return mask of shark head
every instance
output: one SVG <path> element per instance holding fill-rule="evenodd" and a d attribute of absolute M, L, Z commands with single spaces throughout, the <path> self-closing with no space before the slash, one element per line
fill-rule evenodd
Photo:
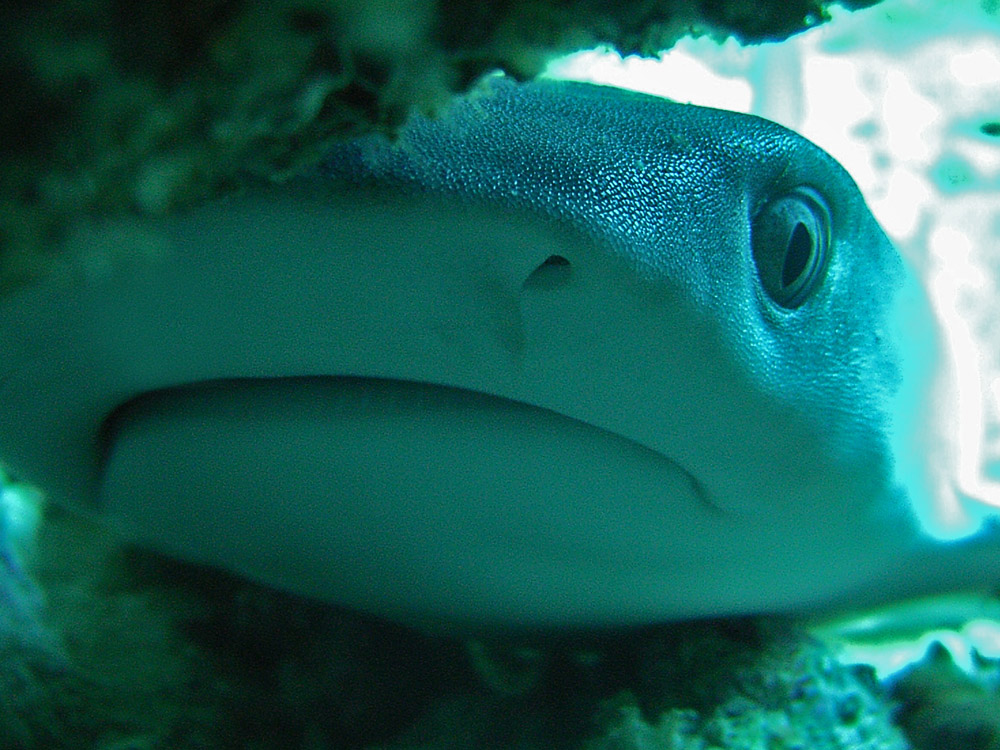
<path fill-rule="evenodd" d="M 188 560 L 223 567 L 275 586 L 413 623 L 536 626 L 632 624 L 706 615 L 794 610 L 945 586 L 997 559 L 995 551 L 960 554 L 924 534 L 916 509 L 932 483 L 913 453 L 934 357 L 933 322 L 920 289 L 870 213 L 851 178 L 829 155 L 796 134 L 765 120 L 591 85 L 492 78 L 437 118 L 413 118 L 394 141 L 373 136 L 336 148 L 315 173 L 281 186 L 260 186 L 167 219 L 93 224 L 68 241 L 70 255 L 108 246 L 137 248 L 101 272 L 82 272 L 72 285 L 51 278 L 0 300 L 0 454 L 10 467 L 61 503 L 100 516 L 131 540 Z"/>

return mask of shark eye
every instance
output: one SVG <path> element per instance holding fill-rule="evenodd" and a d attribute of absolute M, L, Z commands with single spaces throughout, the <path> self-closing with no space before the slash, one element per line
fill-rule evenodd
<path fill-rule="evenodd" d="M 822 280 L 830 252 L 830 213 L 825 201 L 816 191 L 806 187 L 798 187 L 764 205 L 752 220 L 751 239 L 754 260 L 764 289 L 774 302 L 783 307 L 793 309 L 802 305 Z"/>

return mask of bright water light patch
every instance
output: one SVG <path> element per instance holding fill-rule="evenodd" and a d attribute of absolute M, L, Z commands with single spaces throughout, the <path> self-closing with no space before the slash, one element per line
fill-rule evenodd
<path fill-rule="evenodd" d="M 993 651 L 1000 636 L 1000 622 L 981 620 L 971 622 L 960 630 L 934 629 L 922 634 L 917 639 L 904 639 L 876 644 L 846 643 L 839 648 L 839 660 L 846 664 L 866 664 L 873 667 L 879 680 L 888 680 L 909 666 L 922 660 L 934 644 L 939 644 L 948 652 L 956 666 L 972 677 L 977 671 L 975 655 L 990 659 L 1000 658 L 1000 654 Z M 980 641 L 985 648 L 980 648 Z"/>
<path fill-rule="evenodd" d="M 14 554 L 21 555 L 30 551 L 33 546 L 37 530 L 41 522 L 43 502 L 41 492 L 26 485 L 12 482 L 4 471 L 0 468 L 0 554 Z M 10 545 L 10 550 L 5 549 L 5 545 Z"/>
<path fill-rule="evenodd" d="M 844 663 L 872 665 L 880 679 L 887 679 L 913 663 L 921 660 L 933 644 L 938 643 L 948 651 L 956 665 L 971 676 L 977 671 L 976 655 L 988 659 L 1000 659 L 1000 602 L 993 598 L 972 594 L 953 594 L 918 599 L 891 604 L 864 612 L 812 623 L 811 630 L 814 635 L 832 646 Z"/>
<path fill-rule="evenodd" d="M 685 40 L 687 44 L 679 45 L 656 59 L 629 56 L 624 58 L 608 48 L 583 52 L 555 61 L 546 72 L 546 76 L 576 80 L 584 80 L 649 93 L 683 103 L 696 103 L 700 105 L 745 112 L 750 110 L 753 94 L 751 84 L 737 71 L 726 72 L 710 65 L 699 58 L 696 48 L 708 44 L 715 48 L 717 59 L 721 49 L 733 59 L 739 57 L 745 50 L 731 41 L 721 47 L 710 40 Z"/>
<path fill-rule="evenodd" d="M 965 86 L 976 87 L 986 85 L 995 87 L 1000 80 L 1000 59 L 997 55 L 993 45 L 989 41 L 981 40 L 973 44 L 971 50 L 966 46 L 967 51 L 958 53 L 952 57 L 949 63 L 949 68 L 951 73 L 959 83 Z"/>
<path fill-rule="evenodd" d="M 741 48 L 730 41 L 720 46 L 707 38 L 682 40 L 658 61 L 623 60 L 614 54 L 594 52 L 552 64 L 549 75 L 597 81 L 664 95 L 676 100 L 758 114 L 795 129 L 833 154 L 855 178 L 875 215 L 920 277 L 931 301 L 940 331 L 939 375 L 943 378 L 930 403 L 905 405 L 907 409 L 923 411 L 926 435 L 912 436 L 926 454 L 900 464 L 908 474 L 899 480 L 916 485 L 926 481 L 912 475 L 920 463 L 939 463 L 944 482 L 931 484 L 932 500 L 915 507 L 930 535 L 949 540 L 974 533 L 1000 506 L 1000 162 L 1000 142 L 982 126 L 1000 119 L 1000 14 L 977 0 L 886 0 L 873 8 L 853 13 L 832 6 L 833 21 L 780 44 Z M 914 337 L 927 337 L 927 330 L 914 330 Z M 900 423 L 915 423 L 912 413 Z"/>

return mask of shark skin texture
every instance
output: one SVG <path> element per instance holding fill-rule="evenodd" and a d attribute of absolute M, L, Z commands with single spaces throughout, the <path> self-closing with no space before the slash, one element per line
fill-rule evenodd
<path fill-rule="evenodd" d="M 494 76 L 436 118 L 414 117 L 394 141 L 373 135 L 335 148 L 314 173 L 280 185 L 260 185 L 167 219 L 93 223 L 66 241 L 80 268 L 0 299 L 0 458 L 15 475 L 42 488 L 52 501 L 102 518 L 129 540 L 196 563 L 221 567 L 273 586 L 424 627 L 599 627 L 756 612 L 797 612 L 987 583 L 1000 569 L 996 529 L 947 543 L 928 534 L 921 520 L 937 489 L 924 415 L 934 387 L 935 324 L 919 285 L 874 220 L 848 173 L 816 145 L 769 121 L 594 85 L 544 80 L 522 84 Z M 87 264 L 93 248 L 114 248 L 112 262 Z"/>

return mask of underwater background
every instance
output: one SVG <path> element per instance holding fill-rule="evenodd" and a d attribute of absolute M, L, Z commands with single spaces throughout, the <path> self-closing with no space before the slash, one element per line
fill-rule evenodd
<path fill-rule="evenodd" d="M 459 638 L 428 636 L 394 624 L 283 594 L 228 576 L 122 547 L 106 531 L 45 504 L 38 491 L 3 477 L 0 537 L 0 748 L 45 748 L 546 748 L 707 750 L 711 748 L 1000 748 L 1000 619 L 995 600 L 984 594 L 947 597 L 856 619 L 818 624 L 775 619 L 744 619 L 667 625 L 624 632 L 537 637 Z M 679 100 L 752 112 L 786 124 L 831 152 L 857 180 L 879 221 L 924 279 L 949 337 L 949 357 L 963 395 L 953 423 L 961 491 L 996 506 L 1000 476 L 1000 310 L 1000 21 L 997 3 L 888 1 L 854 13 L 833 9 L 833 21 L 772 47 L 684 39 L 654 73 L 643 63 L 587 53 L 551 64 L 547 73 L 641 88 Z M 150 212 L 168 211 L 196 163 L 178 155 L 145 168 L 137 195 Z M 941 534 L 958 533 L 981 522 L 956 509 L 941 520 Z M 80 201 L 65 183 L 51 188 L 69 203 Z"/>

